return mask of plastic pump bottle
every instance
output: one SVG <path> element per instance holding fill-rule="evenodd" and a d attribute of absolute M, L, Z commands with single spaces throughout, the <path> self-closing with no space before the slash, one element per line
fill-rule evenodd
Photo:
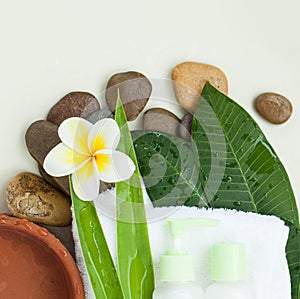
<path fill-rule="evenodd" d="M 213 246 L 211 252 L 211 279 L 213 280 L 213 284 L 209 286 L 206 292 L 206 299 L 254 299 L 253 295 L 250 291 L 245 282 L 246 274 L 246 251 L 245 244 L 239 243 L 218 243 Z"/>
<path fill-rule="evenodd" d="M 212 219 L 192 218 L 186 218 L 184 219 L 172 219 L 168 221 L 170 234 L 173 239 L 173 249 L 166 251 L 165 255 L 161 256 L 160 261 L 160 280 L 164 283 L 156 288 L 153 294 L 153 299 L 200 299 L 205 298 L 204 293 L 200 285 L 195 283 L 195 278 L 194 261 L 193 256 L 189 254 L 187 250 L 183 249 L 181 242 L 181 238 L 184 231 L 188 228 L 194 226 L 217 226 L 220 221 Z"/>

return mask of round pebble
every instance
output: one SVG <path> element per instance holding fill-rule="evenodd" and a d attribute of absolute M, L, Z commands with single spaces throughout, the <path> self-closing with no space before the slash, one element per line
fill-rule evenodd
<path fill-rule="evenodd" d="M 6 197 L 9 209 L 12 214 L 17 217 L 26 219 L 37 223 L 54 226 L 66 226 L 71 224 L 71 212 L 70 208 L 71 204 L 69 197 L 52 186 L 40 177 L 31 173 L 24 172 L 19 174 L 9 182 L 6 191 Z"/>
<path fill-rule="evenodd" d="M 143 118 L 143 129 L 146 130 L 157 131 L 167 133 L 176 136 L 176 133 L 179 122 L 179 120 L 176 115 L 175 115 L 169 111 L 161 108 L 152 108 L 154 109 L 150 109 L 144 113 Z"/>
<path fill-rule="evenodd" d="M 189 112 L 192 113 L 195 111 L 200 95 L 204 86 L 208 81 L 215 87 L 225 94 L 229 93 L 228 92 L 228 82 L 225 74 L 218 68 L 214 66 L 206 64 L 194 62 L 183 62 L 174 67 L 172 73 L 172 77 L 175 94 L 177 100 L 180 105 Z"/>
<path fill-rule="evenodd" d="M 48 121 L 42 120 L 38 120 L 30 125 L 26 132 L 25 137 L 25 141 L 29 152 L 34 159 L 41 165 L 43 165 L 44 159 L 51 149 L 61 142 L 58 133 L 58 126 Z"/>
<path fill-rule="evenodd" d="M 255 101 L 255 106 L 260 115 L 270 122 L 274 124 L 281 124 L 287 121 L 290 117 L 292 113 L 293 108 L 291 102 L 285 97 L 279 94 L 270 92 L 268 93 L 264 93 L 257 97 Z"/>
<path fill-rule="evenodd" d="M 119 89 L 121 100 L 123 104 L 126 115 L 128 121 L 131 121 L 137 118 L 146 105 L 148 101 L 151 94 L 152 88 L 151 82 L 146 78 L 146 76 L 138 72 L 132 71 L 128 71 L 130 72 L 118 73 L 113 75 L 109 80 L 107 84 L 107 88 L 105 94 L 107 104 L 110 110 L 114 113 L 116 105 L 117 97 L 117 92 Z"/>
<path fill-rule="evenodd" d="M 100 104 L 95 96 L 87 92 L 75 91 L 77 92 L 71 92 L 66 95 L 53 106 L 50 110 L 47 117 L 47 121 L 48 121 L 59 126 L 61 122 L 68 118 L 73 117 L 80 117 L 85 118 L 89 115 L 94 111 L 100 109 Z"/>
<path fill-rule="evenodd" d="M 58 135 L 58 126 L 48 121 L 43 120 L 39 120 L 31 124 L 27 130 L 25 135 L 25 139 L 28 151 L 31 155 L 38 163 L 40 173 L 45 180 L 53 186 L 58 188 L 66 194 L 70 196 L 69 181 L 68 176 L 60 177 L 53 177 L 46 173 L 42 166 L 45 158 L 50 151 L 54 147 L 61 142 L 61 141 Z"/>

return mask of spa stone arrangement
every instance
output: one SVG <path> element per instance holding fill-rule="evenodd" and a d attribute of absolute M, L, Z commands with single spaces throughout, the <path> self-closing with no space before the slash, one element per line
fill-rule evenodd
<path fill-rule="evenodd" d="M 6 191 L 8 208 L 12 215 L 43 225 L 60 227 L 73 225 L 73 233 L 76 244 L 76 256 L 85 287 L 86 298 L 130 299 L 141 298 L 218 298 L 219 294 L 227 298 L 281 298 L 290 292 L 289 298 L 300 299 L 300 230 L 296 200 L 284 167 L 257 124 L 244 109 L 228 97 L 228 81 L 223 71 L 214 66 L 196 62 L 184 62 L 173 67 L 171 81 L 177 102 L 185 113 L 182 119 L 164 107 L 146 108 L 152 99 L 155 80 L 148 79 L 144 74 L 134 71 L 114 74 L 108 81 L 104 95 L 106 102 L 103 109 L 95 96 L 85 91 L 73 91 L 67 94 L 51 108 L 45 120 L 38 120 L 31 124 L 26 133 L 25 139 L 28 150 L 37 163 L 40 175 L 24 172 L 17 174 L 9 183 Z M 254 230 L 261 225 L 266 227 L 260 231 L 266 234 L 274 235 L 274 240 L 265 240 L 266 250 L 261 250 L 260 260 L 274 244 L 283 249 L 278 255 L 279 272 L 277 279 L 282 282 L 282 291 L 277 291 L 275 279 L 263 288 L 262 276 L 253 277 L 252 260 L 254 252 L 263 244 L 258 233 L 256 245 Z M 268 91 L 255 99 L 256 110 L 263 118 L 277 126 L 289 120 L 292 113 L 292 103 L 282 95 Z M 192 226 L 219 226 L 215 232 L 210 227 L 210 233 L 218 236 L 208 241 L 205 248 L 195 243 L 193 247 L 203 251 L 203 268 L 207 273 L 193 269 L 198 261 L 192 258 L 190 252 L 193 248 L 183 249 L 181 235 Z M 113 218 L 108 221 L 97 209 L 97 205 L 108 192 L 115 197 Z M 154 237 L 153 225 L 156 221 L 160 231 L 155 232 L 158 236 L 163 231 L 167 240 L 172 235 L 175 241 L 158 250 L 159 237 Z M 142 125 L 138 130 L 130 131 L 127 125 L 142 117 Z M 238 223 L 250 232 L 251 240 L 249 244 L 245 233 L 238 228 Z M 229 226 L 236 238 L 233 242 L 227 235 Z M 194 231 L 194 239 L 201 238 L 201 231 Z M 228 288 L 217 283 L 228 279 Z M 238 264 L 233 272 L 228 271 L 234 263 Z M 167 211 L 163 216 L 154 216 L 162 211 Z M 275 241 L 275 234 L 281 237 L 281 241 Z M 252 225 L 243 223 L 243 219 Z M 108 233 L 111 228 L 115 233 Z"/>

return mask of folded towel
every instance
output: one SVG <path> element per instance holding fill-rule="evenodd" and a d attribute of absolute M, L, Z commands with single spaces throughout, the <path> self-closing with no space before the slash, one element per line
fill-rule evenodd
<path fill-rule="evenodd" d="M 149 221 L 148 227 L 157 284 L 159 284 L 159 258 L 165 251 L 171 247 L 171 239 L 168 232 L 167 218 L 185 218 L 189 217 L 221 219 L 219 227 L 194 227 L 187 230 L 182 238 L 187 250 L 195 257 L 196 279 L 204 289 L 210 284 L 210 249 L 213 244 L 220 242 L 237 242 L 246 244 L 247 252 L 248 283 L 256 299 L 289 299 L 291 291 L 289 271 L 285 254 L 285 246 L 287 241 L 289 230 L 279 218 L 275 217 L 222 209 L 201 209 L 185 207 L 153 208 L 145 193 L 147 217 Z M 115 212 L 115 195 L 114 190 L 105 193 L 95 202 L 99 216 L 112 256 L 116 262 L 116 235 Z M 76 254 L 78 265 L 82 274 L 87 299 L 95 298 L 92 291 L 79 247 L 76 226 L 73 222 L 73 231 L 76 247 Z"/>

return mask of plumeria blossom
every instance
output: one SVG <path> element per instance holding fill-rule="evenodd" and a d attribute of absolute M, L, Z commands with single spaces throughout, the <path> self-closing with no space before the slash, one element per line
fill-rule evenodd
<path fill-rule="evenodd" d="M 112 119 L 102 119 L 93 125 L 86 120 L 78 117 L 72 117 L 62 122 L 58 130 L 58 134 L 62 142 L 53 148 L 46 157 L 43 165 L 46 172 L 53 176 L 58 177 L 73 174 L 71 175 L 74 191 L 80 199 L 89 201 L 96 199 L 99 193 L 100 184 L 100 180 L 111 183 L 125 180 L 131 177 L 135 169 L 133 161 L 125 154 L 119 151 L 115 150 L 120 140 L 120 131 L 117 123 Z"/>

